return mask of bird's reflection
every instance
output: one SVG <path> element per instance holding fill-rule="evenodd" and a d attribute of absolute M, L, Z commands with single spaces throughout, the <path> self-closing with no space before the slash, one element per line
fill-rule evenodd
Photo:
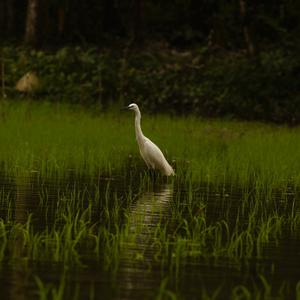
<path fill-rule="evenodd" d="M 157 243 L 157 234 L 159 230 L 164 228 L 170 213 L 170 204 L 173 194 L 173 188 L 172 184 L 167 184 L 151 188 L 141 195 L 132 206 L 128 218 L 128 225 L 126 237 L 122 245 L 119 277 L 120 287 L 120 299 L 140 299 L 157 288 L 161 282 L 159 265 L 155 259 L 156 255 L 159 251 L 159 243 Z"/>

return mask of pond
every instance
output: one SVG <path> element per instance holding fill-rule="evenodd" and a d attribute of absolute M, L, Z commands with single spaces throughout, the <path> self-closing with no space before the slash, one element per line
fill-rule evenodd
<path fill-rule="evenodd" d="M 70 170 L 60 177 L 42 177 L 38 171 L 16 176 L 1 175 L 0 221 L 0 299 L 300 299 L 300 209 L 299 190 L 288 183 L 285 189 L 264 190 L 255 186 L 239 187 L 225 181 L 221 184 L 201 182 L 195 183 L 177 177 L 168 179 L 142 171 L 130 170 L 124 175 L 106 176 L 85 176 Z"/>

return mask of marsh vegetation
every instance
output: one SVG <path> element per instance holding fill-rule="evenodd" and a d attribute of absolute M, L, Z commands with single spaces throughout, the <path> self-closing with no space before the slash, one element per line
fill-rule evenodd
<path fill-rule="evenodd" d="M 143 131 L 160 147 L 176 170 L 176 177 L 168 178 L 148 173 L 139 155 L 135 140 L 133 117 L 113 109 L 105 112 L 60 104 L 38 103 L 25 101 L 16 103 L 1 102 L 0 146 L 1 172 L 0 214 L 0 279 L 1 293 L 8 299 L 15 299 L 21 292 L 26 299 L 97 299 L 101 297 L 112 299 L 300 299 L 300 267 L 299 263 L 300 229 L 300 173 L 300 129 L 257 123 L 200 119 L 195 117 L 143 116 Z"/>

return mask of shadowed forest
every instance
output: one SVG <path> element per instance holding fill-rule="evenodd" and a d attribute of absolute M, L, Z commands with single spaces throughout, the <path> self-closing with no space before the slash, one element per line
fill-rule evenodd
<path fill-rule="evenodd" d="M 134 100 L 153 112 L 161 111 L 176 114 L 192 113 L 201 116 L 234 118 L 252 120 L 262 120 L 282 123 L 297 124 L 300 119 L 300 2 L 295 0 L 285 1 L 208 0 L 172 1 L 138 0 L 124 1 L 114 0 L 88 1 L 2 0 L 0 5 L 1 63 L 1 81 L 2 97 L 17 98 L 30 93 L 30 97 L 44 98 L 51 101 L 60 101 L 105 107 L 115 103 L 124 104 Z M 38 84 L 15 91 L 16 82 L 26 74 L 33 75 Z"/>

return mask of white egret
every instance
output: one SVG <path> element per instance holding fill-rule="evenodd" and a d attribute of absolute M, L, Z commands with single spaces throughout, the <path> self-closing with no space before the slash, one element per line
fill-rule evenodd
<path fill-rule="evenodd" d="M 151 140 L 144 136 L 141 129 L 141 114 L 138 105 L 134 103 L 128 105 L 127 109 L 135 111 L 135 129 L 136 139 L 139 147 L 140 153 L 148 168 L 157 169 L 161 171 L 165 176 L 176 175 L 173 169 L 165 158 L 161 150 Z"/>

